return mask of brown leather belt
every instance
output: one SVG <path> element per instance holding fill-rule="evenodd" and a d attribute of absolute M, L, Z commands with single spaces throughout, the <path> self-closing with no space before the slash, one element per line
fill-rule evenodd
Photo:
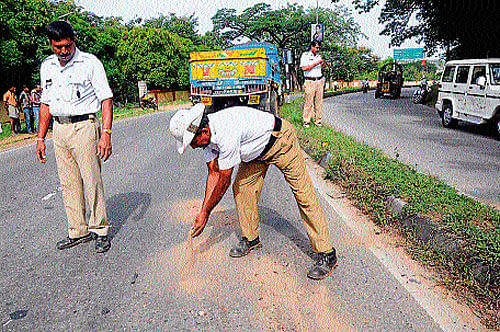
<path fill-rule="evenodd" d="M 95 114 L 82 114 L 84 115 L 68 116 L 54 116 L 54 118 L 58 123 L 63 124 L 70 124 L 79 122 L 95 118 Z"/>
<path fill-rule="evenodd" d="M 277 139 L 277 137 L 271 134 L 269 141 L 266 145 L 264 149 L 261 153 L 258 158 L 262 158 L 272 147 Z M 282 125 L 282 121 L 280 117 L 275 116 L 275 121 L 273 129 L 273 132 L 277 132 L 281 131 Z"/>
<path fill-rule="evenodd" d="M 311 80 L 315 81 L 320 80 L 324 77 L 322 76 L 320 77 L 305 77 L 306 80 Z"/>

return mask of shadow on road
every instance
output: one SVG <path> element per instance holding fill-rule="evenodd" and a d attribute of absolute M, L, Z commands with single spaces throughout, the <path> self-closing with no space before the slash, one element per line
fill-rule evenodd
<path fill-rule="evenodd" d="M 110 229 L 109 234 L 110 239 L 113 239 L 115 235 L 119 232 L 121 228 L 131 217 L 133 221 L 137 221 L 141 220 L 148 208 L 151 202 L 151 195 L 149 194 L 137 192 L 132 192 L 130 193 L 126 193 L 114 195 L 106 201 L 107 209 L 107 213 L 110 224 Z"/>
<path fill-rule="evenodd" d="M 209 250 L 215 244 L 222 242 L 231 236 L 234 231 L 237 238 L 241 239 L 241 231 L 238 223 L 235 208 L 214 213 L 210 216 L 212 225 L 211 231 L 206 240 L 196 248 L 196 253 L 202 253 Z M 313 252 L 308 238 L 296 228 L 286 219 L 276 211 L 268 208 L 259 206 L 259 212 L 260 222 L 271 227 L 294 243 L 302 252 L 314 260 L 316 254 Z"/>
<path fill-rule="evenodd" d="M 310 244 L 309 239 L 296 228 L 286 219 L 276 211 L 268 208 L 263 207 L 259 207 L 259 213 L 261 222 L 273 228 L 284 236 L 290 239 L 301 251 L 312 259 L 315 260 L 315 255 Z"/>

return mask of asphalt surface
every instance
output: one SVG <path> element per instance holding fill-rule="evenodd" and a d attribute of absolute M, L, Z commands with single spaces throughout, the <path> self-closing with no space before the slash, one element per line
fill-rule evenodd
<path fill-rule="evenodd" d="M 105 254 L 95 253 L 91 242 L 63 251 L 55 250 L 55 243 L 66 236 L 66 220 L 56 171 L 52 142 L 48 141 L 48 163 L 42 166 L 35 160 L 34 145 L 0 153 L 0 167 L 2 202 L 0 209 L 0 329 L 7 331 L 114 331 L 118 330 L 221 331 L 276 330 L 293 331 L 412 331 L 467 330 L 470 322 L 464 323 L 445 303 L 430 296 L 421 275 L 402 263 L 391 247 L 353 229 L 361 225 L 321 193 L 321 202 L 326 212 L 333 241 L 338 251 L 339 265 L 328 279 L 318 282 L 307 279 L 305 273 L 312 264 L 312 253 L 292 195 L 280 173 L 274 167 L 268 172 L 260 204 L 262 248 L 241 259 L 232 259 L 226 254 L 239 237 L 232 194 L 228 193 L 214 213 L 203 235 L 193 243 L 194 253 L 188 249 L 187 234 L 203 198 L 206 170 L 200 151 L 189 150 L 182 156 L 177 154 L 174 141 L 168 132 L 170 113 L 162 113 L 118 122 L 113 127 L 113 156 L 103 167 L 108 214 L 111 225 L 112 248 Z"/>
<path fill-rule="evenodd" d="M 440 117 L 435 109 L 427 106 L 413 104 L 410 99 L 413 89 L 403 89 L 401 98 L 396 100 L 386 99 L 375 99 L 372 91 L 366 94 L 360 93 L 347 94 L 326 99 L 324 105 L 324 122 L 328 125 L 382 151 L 386 156 L 400 160 L 424 173 L 435 176 L 463 193 L 500 208 L 500 144 L 485 127 L 461 124 L 455 129 L 447 129 L 442 126 Z"/>

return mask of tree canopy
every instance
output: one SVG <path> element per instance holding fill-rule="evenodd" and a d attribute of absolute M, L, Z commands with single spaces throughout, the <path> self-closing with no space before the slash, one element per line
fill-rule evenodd
<path fill-rule="evenodd" d="M 414 39 L 419 42 L 423 42 L 429 54 L 434 53 L 440 49 L 445 50 L 447 59 L 456 58 L 473 58 L 500 57 L 500 30 L 497 25 L 500 20 L 500 6 L 498 1 L 484 0 L 386 0 L 382 8 L 379 20 L 386 28 L 380 33 L 391 37 L 391 45 L 400 46 L 405 40 Z M 378 5 L 383 3 L 379 0 L 353 0 L 354 6 L 362 12 L 368 12 Z M 339 0 L 331 0 L 336 3 Z"/>
<path fill-rule="evenodd" d="M 305 8 L 296 4 L 288 4 L 274 11 L 268 4 L 255 4 L 238 15 L 234 9 L 220 9 L 213 18 L 214 29 L 202 35 L 198 31 L 198 20 L 194 15 L 180 16 L 173 14 L 162 15 L 145 20 L 139 18 L 124 23 L 121 17 L 102 17 L 87 11 L 76 4 L 75 0 L 0 0 L 0 90 L 5 91 L 11 85 L 19 87 L 25 84 L 32 87 L 39 82 L 39 67 L 44 58 L 53 53 L 49 46 L 45 33 L 45 26 L 56 19 L 67 19 L 75 29 L 77 46 L 80 50 L 94 54 L 102 61 L 116 99 L 133 100 L 137 98 L 137 80 L 145 80 L 150 88 L 167 89 L 186 89 L 189 85 L 189 52 L 221 49 L 231 44 L 235 38 L 244 37 L 257 41 L 267 41 L 277 46 L 282 57 L 284 49 L 295 50 L 295 62 L 299 61 L 300 53 L 309 49 L 310 25 L 316 22 L 316 9 Z M 323 54 L 331 65 L 325 70 L 329 77 L 339 79 L 358 78 L 377 62 L 370 50 L 356 47 L 358 39 L 362 36 L 349 11 L 340 5 L 330 8 L 319 8 L 319 20 L 324 26 Z"/>
<path fill-rule="evenodd" d="M 316 8 L 309 8 L 305 10 L 303 6 L 288 3 L 286 7 L 274 10 L 268 4 L 260 3 L 246 9 L 239 14 L 233 9 L 220 9 L 212 19 L 214 24 L 214 33 L 220 37 L 226 46 L 245 37 L 252 40 L 269 42 L 277 46 L 281 58 L 285 49 L 295 50 L 295 67 L 298 68 L 298 61 L 301 53 L 308 50 L 311 37 L 310 31 L 311 25 L 316 23 Z M 332 8 L 318 8 L 318 21 L 324 25 L 324 40 L 322 44 L 322 55 L 330 65 L 325 71 L 327 76 L 336 79 L 351 79 L 361 77 L 367 66 L 371 70 L 378 59 L 368 49 L 355 47 L 358 41 L 362 36 L 359 25 L 355 23 L 351 13 L 345 8 L 337 5 Z M 298 71 L 298 76 L 301 77 L 301 71 Z"/>

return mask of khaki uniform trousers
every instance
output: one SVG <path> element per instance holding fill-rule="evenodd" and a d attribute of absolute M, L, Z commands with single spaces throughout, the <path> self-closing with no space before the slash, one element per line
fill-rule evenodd
<path fill-rule="evenodd" d="M 323 79 L 313 81 L 315 80 L 305 80 L 304 87 L 304 91 L 305 97 L 303 115 L 303 124 L 309 124 L 313 120 L 317 124 L 322 124 L 323 93 L 324 82 Z"/>
<path fill-rule="evenodd" d="M 277 166 L 282 172 L 294 195 L 307 233 L 313 249 L 317 252 L 328 252 L 332 250 L 332 246 L 326 220 L 312 181 L 307 172 L 304 159 L 300 148 L 295 129 L 289 122 L 283 120 L 281 132 L 273 132 L 277 139 L 269 151 L 262 157 L 249 162 L 241 163 L 233 185 L 233 191 L 239 222 L 242 232 L 242 236 L 251 241 L 259 237 L 259 218 L 257 205 L 260 197 L 265 175 L 270 164 Z"/>
<path fill-rule="evenodd" d="M 55 121 L 53 131 L 55 152 L 62 191 L 64 204 L 68 219 L 69 237 L 74 238 L 85 236 L 91 231 L 100 236 L 107 235 L 108 229 L 105 201 L 101 171 L 101 162 L 97 153 L 97 147 L 100 137 L 100 125 L 98 119 L 91 119 L 71 124 L 61 124 Z M 87 224 L 86 220 L 86 210 L 84 194 L 84 188 L 86 194 L 91 213 Z"/>

